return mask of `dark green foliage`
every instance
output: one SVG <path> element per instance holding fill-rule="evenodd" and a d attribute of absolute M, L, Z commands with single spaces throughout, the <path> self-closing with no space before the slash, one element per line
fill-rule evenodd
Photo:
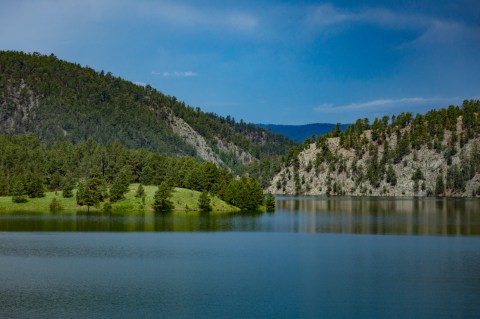
<path fill-rule="evenodd" d="M 23 179 L 21 177 L 17 177 L 14 181 L 13 184 L 11 194 L 12 192 L 12 201 L 16 203 L 23 203 L 28 201 Z"/>
<path fill-rule="evenodd" d="M 265 204 L 266 210 L 267 212 L 271 212 L 275 211 L 275 198 L 272 193 L 269 192 L 266 197 L 265 200 Z"/>
<path fill-rule="evenodd" d="M 282 160 L 280 156 L 263 156 L 259 161 L 255 161 L 247 165 L 244 170 L 239 170 L 238 173 L 242 175 L 246 173 L 251 176 L 255 176 L 259 181 L 262 187 L 263 188 L 267 188 L 270 184 L 274 176 L 281 170 L 282 164 Z"/>
<path fill-rule="evenodd" d="M 69 198 L 73 197 L 73 190 L 75 186 L 75 185 L 72 178 L 69 176 L 67 176 L 64 180 L 62 190 L 62 194 L 64 198 Z"/>
<path fill-rule="evenodd" d="M 397 177 L 395 171 L 393 167 L 393 165 L 389 165 L 386 172 L 386 179 L 387 183 L 390 183 L 390 185 L 395 186 L 397 183 Z"/>
<path fill-rule="evenodd" d="M 155 192 L 154 199 L 154 203 L 153 205 L 154 211 L 158 213 L 163 212 L 167 212 L 172 210 L 174 206 L 170 199 L 172 194 L 173 189 L 168 183 L 164 181 L 158 187 L 157 191 Z"/>
<path fill-rule="evenodd" d="M 399 135 L 401 137 L 397 140 L 397 144 L 393 152 L 393 160 L 395 164 L 400 163 L 403 158 L 407 155 L 408 155 L 410 151 L 409 144 L 409 137 L 407 132 L 403 136 Z"/>
<path fill-rule="evenodd" d="M 9 179 L 9 175 L 5 167 L 1 166 L 0 167 L 0 196 L 6 196 L 9 194 L 10 190 Z"/>
<path fill-rule="evenodd" d="M 371 150 L 370 151 L 370 157 L 369 164 L 367 168 L 367 177 L 370 183 L 373 187 L 378 188 L 380 184 L 380 182 L 383 178 L 383 168 L 380 164 L 378 158 L 378 148 L 374 146 L 373 146 Z"/>
<path fill-rule="evenodd" d="M 176 187 L 192 188 L 201 191 L 206 190 L 214 194 L 222 195 L 230 182 L 235 176 L 225 168 L 220 168 L 211 163 L 199 162 L 189 158 L 175 158 L 156 153 L 138 150 L 129 150 L 118 144 L 108 144 L 104 146 L 96 143 L 91 140 L 73 145 L 65 142 L 52 144 L 41 145 L 36 138 L 30 135 L 24 136 L 18 136 L 0 135 L 0 162 L 10 169 L 2 171 L 8 176 L 4 179 L 13 181 L 18 178 L 22 184 L 22 192 L 27 195 L 24 181 L 34 173 L 22 174 L 35 169 L 37 181 L 45 180 L 48 174 L 52 174 L 56 172 L 65 177 L 63 184 L 64 196 L 73 196 L 74 180 L 85 180 L 79 187 L 80 196 L 76 196 L 80 205 L 94 206 L 95 201 L 86 201 L 83 192 L 87 183 L 98 182 L 95 188 L 100 190 L 99 201 L 103 201 L 106 196 L 106 184 L 110 183 L 111 201 L 118 200 L 128 189 L 128 185 L 132 182 L 145 181 L 149 184 L 159 184 L 163 181 L 167 181 L 171 186 Z"/>
<path fill-rule="evenodd" d="M 51 212 L 57 212 L 62 210 L 63 208 L 59 200 L 55 197 L 54 197 L 49 205 L 49 208 Z"/>
<path fill-rule="evenodd" d="M 61 189 L 62 182 L 62 178 L 59 172 L 60 171 L 56 171 L 52 174 L 51 175 L 49 179 L 48 185 L 48 189 L 50 190 L 57 191 Z"/>
<path fill-rule="evenodd" d="M 445 190 L 443 175 L 443 174 L 440 173 L 437 177 L 435 187 L 435 194 L 436 196 L 440 196 L 444 194 Z"/>
<path fill-rule="evenodd" d="M 417 168 L 412 176 L 412 180 L 416 181 L 420 180 L 424 180 L 425 178 L 421 170 L 419 169 L 421 168 Z"/>
<path fill-rule="evenodd" d="M 465 191 L 466 181 L 466 172 L 465 171 L 460 169 L 457 165 L 453 165 L 447 170 L 446 183 L 447 188 L 454 191 L 455 192 L 463 192 Z"/>
<path fill-rule="evenodd" d="M 43 197 L 45 196 L 44 192 L 44 188 L 41 176 L 36 174 L 31 173 L 27 175 L 25 189 L 27 193 L 30 198 L 36 198 Z"/>
<path fill-rule="evenodd" d="M 203 191 L 199 197 L 198 202 L 198 206 L 200 211 L 204 212 L 208 212 L 212 210 L 211 206 L 210 205 L 210 199 L 209 195 L 207 191 Z"/>
<path fill-rule="evenodd" d="M 88 212 L 91 206 L 95 206 L 105 199 L 105 195 L 106 189 L 105 184 L 101 177 L 94 171 L 89 178 L 85 181 L 80 183 L 77 190 L 76 199 L 78 205 L 83 206 L 87 206 Z"/>
<path fill-rule="evenodd" d="M 123 166 L 125 167 L 121 168 L 118 174 L 115 178 L 113 183 L 110 189 L 110 201 L 115 202 L 123 199 L 125 194 L 128 190 L 130 184 L 132 180 L 132 174 L 131 167 L 127 166 Z"/>
<path fill-rule="evenodd" d="M 233 205 L 238 207 L 243 210 L 248 210 L 252 211 L 257 210 L 259 206 L 263 203 L 263 191 L 258 182 L 255 178 L 247 178 L 246 176 L 242 176 L 240 180 L 236 180 L 232 179 L 223 189 L 220 194 L 220 197 L 227 202 Z"/>

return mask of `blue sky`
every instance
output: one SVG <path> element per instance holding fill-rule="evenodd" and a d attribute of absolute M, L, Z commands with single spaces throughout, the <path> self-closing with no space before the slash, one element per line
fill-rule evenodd
<path fill-rule="evenodd" d="M 480 98 L 480 2 L 475 0 L 441 1 L 398 0 L 394 1 L 231 1 L 157 1 L 95 0 L 83 1 L 61 0 L 1 0 L 0 5 L 0 50 L 37 51 L 46 54 L 53 53 L 63 59 L 107 71 L 141 85 L 147 83 L 164 93 L 210 112 L 258 123 L 299 124 L 319 122 L 348 123 L 360 118 L 395 114 L 403 111 L 424 112 L 432 108 L 458 104 L 465 99 Z"/>

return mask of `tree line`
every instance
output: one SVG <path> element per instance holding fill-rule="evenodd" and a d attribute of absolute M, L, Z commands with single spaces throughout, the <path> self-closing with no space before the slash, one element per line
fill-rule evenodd
<path fill-rule="evenodd" d="M 130 183 L 140 183 L 140 185 L 157 185 L 162 187 L 161 191 L 165 194 L 174 187 L 186 188 L 215 195 L 233 205 L 245 210 L 254 210 L 264 203 L 263 191 L 258 181 L 253 177 L 242 176 L 239 180 L 228 168 L 221 168 L 210 162 L 201 162 L 189 157 L 172 157 L 159 153 L 140 149 L 132 150 L 117 142 L 102 144 L 95 142 L 92 138 L 74 144 L 64 141 L 42 144 L 32 133 L 23 135 L 0 135 L 0 196 L 13 196 L 13 200 L 20 202 L 29 198 L 41 197 L 45 191 L 63 191 L 64 197 L 73 196 L 72 189 L 77 188 L 77 204 L 90 206 L 94 203 L 109 198 L 110 202 L 121 200 L 127 191 Z"/>

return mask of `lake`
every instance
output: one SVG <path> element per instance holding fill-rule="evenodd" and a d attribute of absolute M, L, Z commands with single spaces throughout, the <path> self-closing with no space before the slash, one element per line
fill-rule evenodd
<path fill-rule="evenodd" d="M 288 318 L 403 317 L 432 318 L 478 318 L 480 310 L 480 199 L 454 199 L 285 197 L 278 199 L 276 213 L 258 213 L 217 215 L 169 214 L 162 216 L 104 216 L 69 214 L 0 213 L 0 318 L 129 318 L 134 317 L 157 318 L 248 318 L 257 317 Z"/>

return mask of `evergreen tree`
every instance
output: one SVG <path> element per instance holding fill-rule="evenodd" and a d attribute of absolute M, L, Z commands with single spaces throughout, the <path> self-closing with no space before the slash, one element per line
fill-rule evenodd
<path fill-rule="evenodd" d="M 172 188 L 169 184 L 164 181 L 159 185 L 157 190 L 155 193 L 154 198 L 154 202 L 153 207 L 155 212 L 166 212 L 171 211 L 174 207 L 173 203 L 170 199 L 172 194 L 173 189 Z"/>
<path fill-rule="evenodd" d="M 26 191 L 24 185 L 24 183 L 21 177 L 17 177 L 14 181 L 12 187 L 12 201 L 16 203 L 24 203 L 28 201 L 27 198 Z"/>
<path fill-rule="evenodd" d="M 386 181 L 391 184 L 389 185 L 395 186 L 397 183 L 397 177 L 395 171 L 393 167 L 393 165 L 389 165 L 387 169 L 386 176 Z"/>
<path fill-rule="evenodd" d="M 1 166 L 0 167 L 0 196 L 7 196 L 9 193 L 9 180 L 8 173 L 5 167 Z"/>
<path fill-rule="evenodd" d="M 211 200 L 207 191 L 203 191 L 199 197 L 198 202 L 198 206 L 200 211 L 205 212 L 211 211 L 212 209 L 210 204 Z"/>
<path fill-rule="evenodd" d="M 62 191 L 62 196 L 65 198 L 69 198 L 73 197 L 74 182 L 71 176 L 66 176 L 63 182 Z"/>
<path fill-rule="evenodd" d="M 367 177 L 370 183 L 373 187 L 378 188 L 380 184 L 381 179 L 383 179 L 382 172 L 378 158 L 378 147 L 375 146 L 374 145 L 370 151 L 370 158 L 369 163 L 367 169 Z"/>
<path fill-rule="evenodd" d="M 130 167 L 126 166 L 120 170 L 120 171 L 115 178 L 113 183 L 110 189 L 110 201 L 114 202 L 117 201 L 121 200 L 124 198 L 124 194 L 128 191 L 132 176 L 131 169 Z"/>
<path fill-rule="evenodd" d="M 44 188 L 42 180 L 41 175 L 32 173 L 27 175 L 26 189 L 27 193 L 30 198 L 38 198 L 43 197 L 45 196 L 44 192 Z"/>
<path fill-rule="evenodd" d="M 82 206 L 87 205 L 87 211 L 89 212 L 90 207 L 98 205 L 104 199 L 105 195 L 105 188 L 104 183 L 100 177 L 97 177 L 95 173 L 92 177 L 88 178 L 85 182 L 81 182 L 78 187 L 77 192 L 76 200 L 78 205 Z"/>
<path fill-rule="evenodd" d="M 272 212 L 275 211 L 275 199 L 272 193 L 269 192 L 266 197 L 265 200 L 266 211 L 268 212 Z"/>
<path fill-rule="evenodd" d="M 49 183 L 49 189 L 52 190 L 57 191 L 60 189 L 62 180 L 60 173 L 57 171 L 56 171 L 51 175 Z"/>
<path fill-rule="evenodd" d="M 437 177 L 436 179 L 435 194 L 437 196 L 443 195 L 445 191 L 445 189 L 443 175 L 441 172 Z"/>

